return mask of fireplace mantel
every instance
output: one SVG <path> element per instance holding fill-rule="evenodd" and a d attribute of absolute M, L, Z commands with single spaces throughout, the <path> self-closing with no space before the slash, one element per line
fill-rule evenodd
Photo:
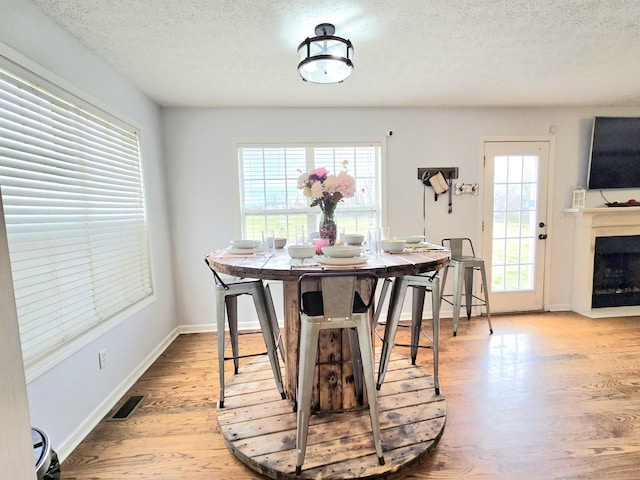
<path fill-rule="evenodd" d="M 638 207 L 609 207 L 574 209 L 566 209 L 565 212 L 575 215 L 574 246 L 574 260 L 572 294 L 572 310 L 581 314 L 595 318 L 614 316 L 640 315 L 640 306 L 604 308 L 591 308 L 595 246 L 595 237 L 635 235 L 640 235 L 640 206 Z"/>

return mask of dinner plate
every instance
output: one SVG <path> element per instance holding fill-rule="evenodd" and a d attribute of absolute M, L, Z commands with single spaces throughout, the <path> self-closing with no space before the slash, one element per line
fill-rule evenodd
<path fill-rule="evenodd" d="M 251 249 L 260 247 L 261 241 L 253 240 L 241 239 L 243 240 L 231 240 L 230 243 L 232 248 L 243 249 Z"/>
<path fill-rule="evenodd" d="M 425 238 L 423 235 L 408 235 L 404 236 L 399 236 L 393 237 L 397 240 L 405 240 L 408 246 L 410 244 L 415 244 L 423 242 Z"/>
<path fill-rule="evenodd" d="M 358 257 L 346 258 L 336 257 L 318 256 L 317 258 L 318 262 L 325 265 L 342 266 L 353 266 L 362 264 L 367 263 L 368 259 L 367 257 Z"/>
<path fill-rule="evenodd" d="M 227 246 L 227 251 L 232 254 L 237 255 L 253 255 L 254 253 L 258 253 L 264 251 L 260 248 L 238 248 L 232 246 L 228 247 Z"/>

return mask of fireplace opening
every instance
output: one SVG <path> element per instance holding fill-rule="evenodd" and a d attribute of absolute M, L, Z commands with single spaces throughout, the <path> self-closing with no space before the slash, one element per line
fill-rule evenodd
<path fill-rule="evenodd" d="M 592 308 L 596 308 L 640 305 L 640 235 L 625 236 L 596 237 L 595 242 L 594 271 L 592 297 Z"/>

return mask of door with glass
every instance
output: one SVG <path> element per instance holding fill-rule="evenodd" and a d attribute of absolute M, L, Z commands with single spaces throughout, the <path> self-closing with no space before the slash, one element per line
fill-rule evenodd
<path fill-rule="evenodd" d="M 488 141 L 484 143 L 483 253 L 489 286 L 491 311 L 498 312 L 534 311 L 543 309 L 543 291 L 547 221 L 546 214 L 547 182 L 550 142 L 540 141 Z"/>

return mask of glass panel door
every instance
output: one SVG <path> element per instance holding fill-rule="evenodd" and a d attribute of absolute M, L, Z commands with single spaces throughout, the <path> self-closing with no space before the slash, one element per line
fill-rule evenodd
<path fill-rule="evenodd" d="M 513 311 L 542 310 L 546 227 L 546 183 L 549 146 L 547 142 L 485 142 L 485 208 L 483 222 L 483 241 L 485 264 L 490 285 L 491 305 L 493 311 Z"/>

